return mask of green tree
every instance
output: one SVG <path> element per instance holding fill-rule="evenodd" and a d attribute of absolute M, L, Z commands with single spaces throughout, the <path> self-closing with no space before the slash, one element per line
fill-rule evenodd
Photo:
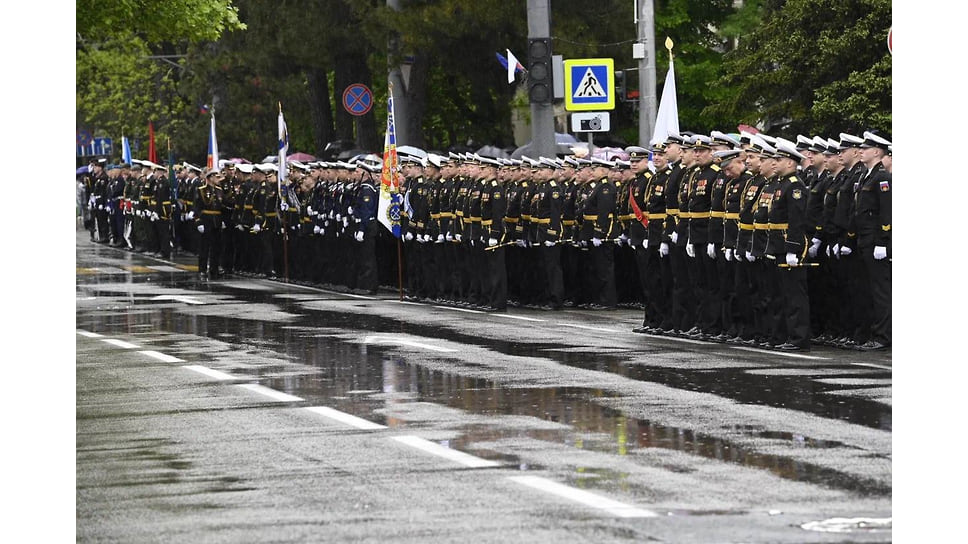
<path fill-rule="evenodd" d="M 740 43 L 736 49 L 726 54 L 721 85 L 726 92 L 705 111 L 749 124 L 761 123 L 771 130 L 789 137 L 798 133 L 834 135 L 842 131 L 859 132 L 868 129 L 891 130 L 891 58 L 886 45 L 887 34 L 891 24 L 891 2 L 887 0 L 862 0 L 855 2 L 840 2 L 833 0 L 760 0 L 749 4 L 724 29 Z"/>

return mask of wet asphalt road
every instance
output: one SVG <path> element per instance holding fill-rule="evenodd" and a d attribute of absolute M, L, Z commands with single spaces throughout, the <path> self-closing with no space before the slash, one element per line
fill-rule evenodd
<path fill-rule="evenodd" d="M 398 301 L 396 292 L 367 297 L 243 277 L 200 283 L 189 254 L 166 261 L 90 243 L 84 231 L 77 232 L 76 525 L 78 541 L 292 542 L 296 541 L 497 542 L 653 541 L 658 542 L 886 542 L 891 540 L 892 424 L 891 354 L 817 348 L 808 354 L 785 354 L 630 333 L 642 318 L 633 310 L 541 312 L 514 308 L 500 315 Z"/>

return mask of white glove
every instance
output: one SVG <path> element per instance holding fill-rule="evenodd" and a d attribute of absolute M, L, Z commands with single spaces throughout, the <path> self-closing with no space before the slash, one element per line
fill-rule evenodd
<path fill-rule="evenodd" d="M 725 251 L 725 258 L 727 262 L 731 261 L 733 256 L 733 250 L 730 248 L 726 248 Z"/>
<path fill-rule="evenodd" d="M 812 244 L 808 251 L 808 255 L 811 257 L 816 257 L 820 246 L 822 244 L 822 240 L 816 238 L 811 239 Z"/>
<path fill-rule="evenodd" d="M 670 237 L 673 244 L 676 244 L 677 242 L 678 236 L 677 232 L 673 231 Z"/>
<path fill-rule="evenodd" d="M 462 241 L 462 235 L 458 233 L 454 235 L 454 238 L 458 243 Z"/>
<path fill-rule="evenodd" d="M 425 241 L 422 234 L 417 234 L 416 237 L 416 241 L 419 243 L 424 243 Z"/>
<path fill-rule="evenodd" d="M 280 207 L 281 211 L 283 211 L 283 212 L 287 211 L 289 207 L 287 203 L 285 202 L 281 202 Z"/>
<path fill-rule="evenodd" d="M 201 224 L 197 226 L 197 229 L 199 233 L 204 233 L 205 229 L 203 224 L 202 226 Z"/>
<path fill-rule="evenodd" d="M 308 215 L 313 216 L 317 215 L 317 214 L 313 209 L 311 206 L 307 206 L 307 211 Z"/>
<path fill-rule="evenodd" d="M 187 215 L 187 220 L 193 220 L 194 218 L 194 211 L 190 211 Z"/>
<path fill-rule="evenodd" d="M 98 205 L 98 210 L 103 210 L 104 208 L 104 206 L 102 205 Z"/>
<path fill-rule="evenodd" d="M 622 242 L 618 245 L 621 245 L 621 243 L 627 243 L 629 239 L 627 235 L 625 234 L 623 234 L 619 236 L 619 241 Z"/>
<path fill-rule="evenodd" d="M 695 249 L 692 243 L 687 243 L 685 247 L 686 252 L 688 256 L 688 257 L 693 258 L 695 257 Z"/>
<path fill-rule="evenodd" d="M 338 212 L 335 217 L 336 221 L 341 221 L 342 219 L 342 217 Z"/>
<path fill-rule="evenodd" d="M 413 233 L 408 230 L 406 234 L 403 235 L 403 239 L 409 242 L 413 242 Z"/>
<path fill-rule="evenodd" d="M 238 224 L 236 228 L 240 231 L 244 231 L 245 229 L 245 228 L 242 224 Z"/>
<path fill-rule="evenodd" d="M 225 221 L 221 222 L 221 227 L 222 229 L 226 229 L 227 227 L 225 222 L 223 222 Z"/>
<path fill-rule="evenodd" d="M 602 241 L 598 238 L 592 238 L 591 241 L 594 247 L 600 247 L 602 243 Z"/>
<path fill-rule="evenodd" d="M 332 209 L 329 213 L 329 219 L 333 219 L 334 217 L 334 212 Z"/>
<path fill-rule="evenodd" d="M 497 239 L 493 238 L 489 238 L 488 241 L 488 245 L 489 247 L 493 247 L 497 245 L 498 243 Z"/>
<path fill-rule="evenodd" d="M 444 235 L 442 234 L 438 234 L 437 238 L 435 243 L 443 243 L 444 241 Z"/>
<path fill-rule="evenodd" d="M 355 238 L 357 242 L 362 242 L 364 238 L 364 232 L 362 231 L 357 231 L 355 235 Z"/>
<path fill-rule="evenodd" d="M 708 257 L 715 260 L 716 256 L 715 245 L 714 243 L 708 243 L 707 246 L 707 250 L 706 252 Z"/>
<path fill-rule="evenodd" d="M 349 221 L 348 217 L 344 217 L 342 220 L 344 228 L 348 227 Z"/>
<path fill-rule="evenodd" d="M 152 220 L 155 221 L 159 220 L 160 218 L 157 212 L 152 212 Z"/>
<path fill-rule="evenodd" d="M 647 238 L 643 240 L 642 245 L 643 249 L 648 249 L 649 245 L 649 241 L 648 238 Z"/>
<path fill-rule="evenodd" d="M 840 254 L 843 256 L 849 256 L 852 252 L 851 248 L 850 248 L 846 246 L 842 246 L 840 249 Z"/>
<path fill-rule="evenodd" d="M 314 225 L 313 233 L 317 235 L 319 235 L 321 231 L 321 229 L 317 224 L 315 227 Z"/>
<path fill-rule="evenodd" d="M 789 252 L 786 255 L 786 264 L 791 267 L 799 265 L 798 264 L 798 259 L 796 254 Z"/>
<path fill-rule="evenodd" d="M 352 206 L 349 206 L 347 209 L 347 214 L 349 215 L 353 215 L 353 210 Z"/>
<path fill-rule="evenodd" d="M 527 244 L 525 240 L 519 240 L 515 241 L 515 243 L 518 247 L 525 248 L 527 247 Z"/>
<path fill-rule="evenodd" d="M 746 258 L 748 262 L 755 262 L 756 258 L 750 251 L 746 251 Z"/>
<path fill-rule="evenodd" d="M 832 254 L 838 258 L 839 258 L 840 254 L 840 248 L 839 244 L 835 244 L 832 249 Z"/>
<path fill-rule="evenodd" d="M 659 251 L 660 257 L 663 257 L 668 256 L 669 252 L 669 247 L 668 243 L 664 242 L 660 243 Z"/>
<path fill-rule="evenodd" d="M 554 247 L 556 244 L 556 242 L 551 240 L 547 240 L 543 243 L 547 247 Z"/>
<path fill-rule="evenodd" d="M 181 221 L 185 221 L 186 219 L 186 215 L 185 213 L 181 213 L 180 215 L 180 219 Z"/>
<path fill-rule="evenodd" d="M 261 230 L 261 226 L 257 223 L 252 227 L 251 232 L 255 233 L 259 233 Z"/>
<path fill-rule="evenodd" d="M 875 260 L 884 260 L 887 256 L 887 251 L 885 246 L 874 246 L 873 256 Z"/>
<path fill-rule="evenodd" d="M 831 247 L 828 245 L 826 248 L 826 254 L 828 258 L 831 257 Z"/>
<path fill-rule="evenodd" d="M 445 238 L 447 242 L 452 242 L 454 239 L 453 235 L 451 232 L 447 232 Z"/>

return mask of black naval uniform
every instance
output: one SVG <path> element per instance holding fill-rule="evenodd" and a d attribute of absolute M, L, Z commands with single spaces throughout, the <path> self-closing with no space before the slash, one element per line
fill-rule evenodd
<path fill-rule="evenodd" d="M 597 182 L 589 182 L 588 187 L 589 192 L 580 211 L 583 219 L 581 240 L 589 244 L 588 255 L 591 261 L 591 287 L 589 308 L 594 309 L 614 308 L 617 303 L 614 269 L 614 258 L 613 245 L 606 241 L 611 235 L 616 199 L 614 184 L 606 176 Z M 598 247 L 594 247 L 593 238 L 602 242 Z"/>
<path fill-rule="evenodd" d="M 891 345 L 891 203 L 892 175 L 884 169 L 883 164 L 879 163 L 862 178 L 856 196 L 855 210 L 858 256 L 866 270 L 870 288 L 871 302 L 870 343 L 866 343 L 861 347 L 870 348 L 885 347 Z M 874 258 L 874 247 L 882 247 L 886 249 L 886 257 L 879 259 Z"/>
<path fill-rule="evenodd" d="M 208 185 L 207 183 L 198 188 L 194 201 L 194 218 L 196 229 L 200 226 L 204 229 L 199 239 L 198 262 L 198 269 L 201 276 L 208 274 L 208 278 L 217 278 L 220 258 L 220 251 L 221 217 L 223 206 L 223 191 L 218 185 Z"/>
<path fill-rule="evenodd" d="M 556 310 L 562 307 L 564 294 L 563 273 L 561 265 L 562 206 L 564 188 L 556 181 L 552 179 L 539 185 L 535 191 L 538 196 L 536 209 L 532 211 L 532 223 L 535 224 L 538 246 L 535 250 L 540 254 L 541 276 L 544 294 L 542 308 Z"/>
<path fill-rule="evenodd" d="M 806 233 L 806 205 L 809 192 L 797 173 L 781 176 L 772 198 L 768 211 L 769 225 L 769 236 L 767 253 L 775 258 L 778 274 L 778 295 L 774 300 L 776 321 L 774 335 L 780 349 L 809 351 L 811 342 L 809 302 L 807 291 L 806 269 L 801 266 L 785 267 L 787 254 L 795 254 L 799 265 L 806 258 L 808 243 Z"/>

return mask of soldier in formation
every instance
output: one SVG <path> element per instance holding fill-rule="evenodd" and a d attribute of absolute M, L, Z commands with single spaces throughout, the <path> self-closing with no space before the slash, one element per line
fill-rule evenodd
<path fill-rule="evenodd" d="M 808 351 L 813 343 L 865 350 L 884 349 L 890 345 L 891 143 L 874 132 L 830 138 L 797 136 L 796 141 L 745 132 L 734 136 L 715 131 L 708 135 L 673 135 L 649 148 L 628 147 L 625 158 L 583 157 L 500 159 L 469 153 L 436 154 L 409 146 L 399 148 L 402 202 L 400 254 L 390 232 L 378 224 L 382 160 L 373 154 L 352 161 L 289 163 L 285 183 L 280 183 L 277 165 L 258 164 L 203 171 L 187 163 L 176 165 L 173 185 L 164 167 L 141 160 L 118 168 L 96 164 L 82 181 L 90 200 L 92 240 L 167 257 L 172 247 L 197 254 L 199 273 L 207 280 L 226 274 L 274 278 L 370 295 L 403 276 L 407 299 L 489 311 L 503 311 L 508 305 L 553 311 L 568 307 L 602 310 L 633 304 L 645 310 L 642 325 L 633 331 L 789 351 Z"/>

